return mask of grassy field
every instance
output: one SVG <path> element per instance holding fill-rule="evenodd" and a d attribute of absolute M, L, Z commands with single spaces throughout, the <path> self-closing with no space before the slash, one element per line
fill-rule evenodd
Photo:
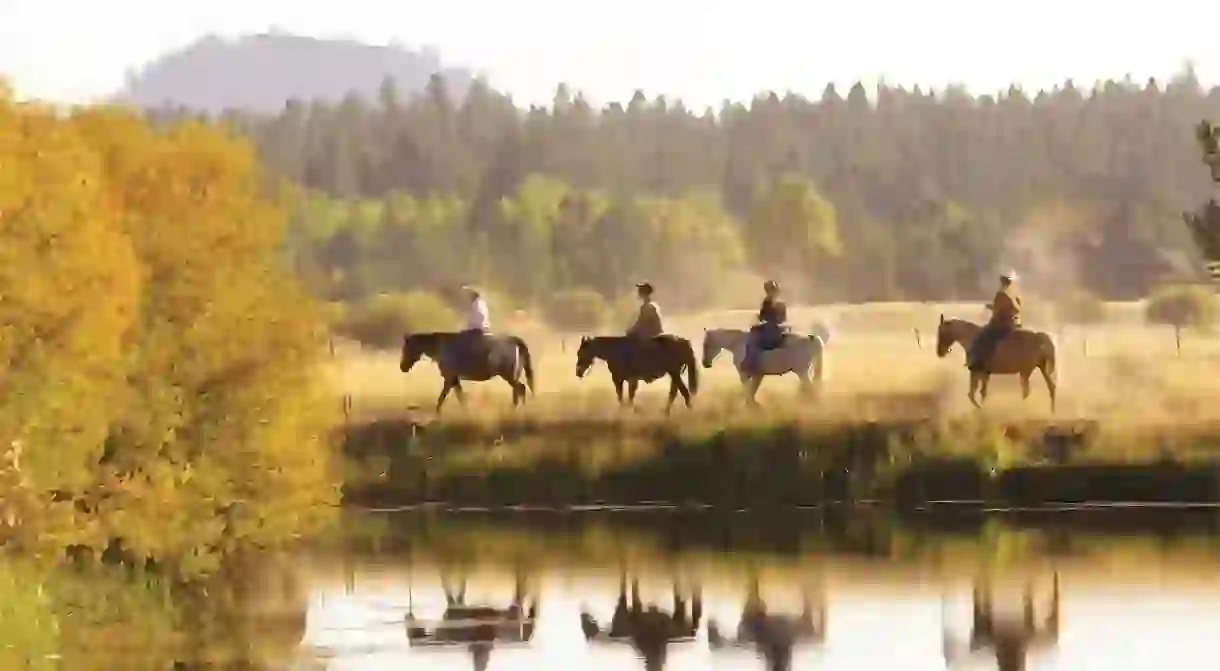
<path fill-rule="evenodd" d="M 547 501 L 576 503 L 600 496 L 659 498 L 671 479 L 737 473 L 748 488 L 767 487 L 767 478 L 788 476 L 797 463 L 823 483 L 828 471 L 895 475 L 912 463 L 932 457 L 972 463 L 986 470 L 1047 462 L 1151 463 L 1171 455 L 1180 460 L 1209 459 L 1220 438 L 1220 339 L 1203 333 L 1184 332 L 1179 353 L 1172 329 L 1144 325 L 1141 303 L 1110 304 L 1107 323 L 1086 328 L 1029 322 L 1056 335 L 1059 348 L 1060 391 L 1058 412 L 1051 414 L 1045 388 L 1035 376 L 1031 398 L 1022 401 L 1016 378 L 994 378 L 985 413 L 974 412 L 966 399 L 967 377 L 960 348 L 941 359 L 934 354 L 938 314 L 982 320 L 984 311 L 976 305 L 888 304 L 833 306 L 794 310 L 793 324 L 827 323 L 832 330 L 824 394 L 817 400 L 799 398 L 795 378 L 767 378 L 760 396 L 763 409 L 746 408 L 730 361 L 723 357 L 704 377 L 693 410 L 677 407 L 669 418 L 662 413 L 667 388 L 660 383 L 642 388 L 636 413 L 619 410 L 604 365 L 597 365 L 585 380 L 574 377 L 575 348 L 579 338 L 523 328 L 513 330 L 528 340 L 536 362 L 538 394 L 520 411 L 511 411 L 508 386 L 495 382 L 469 384 L 466 408 L 451 398 L 441 419 L 431 413 L 441 381 L 428 361 L 404 376 L 397 368 L 398 355 L 338 343 L 332 375 L 350 404 L 349 452 L 358 457 L 360 473 L 349 478 L 392 481 L 424 498 L 473 496 L 482 504 L 501 496 L 519 502 L 549 477 Z M 673 319 L 668 328 L 702 346 L 702 329 L 749 323 L 749 313 L 723 312 Z M 623 476 L 634 472 L 635 486 L 586 487 L 591 481 Z M 407 417 L 426 426 L 416 449 L 408 451 Z M 1072 458 L 1049 453 L 1052 436 L 1066 436 Z M 861 497 L 890 487 L 892 483 L 859 489 Z M 807 489 L 812 481 L 798 478 L 790 487 Z M 424 461 L 404 464 L 407 452 Z M 700 502 L 705 496 L 691 489 L 687 494 Z M 493 487 L 488 473 L 500 474 Z"/>

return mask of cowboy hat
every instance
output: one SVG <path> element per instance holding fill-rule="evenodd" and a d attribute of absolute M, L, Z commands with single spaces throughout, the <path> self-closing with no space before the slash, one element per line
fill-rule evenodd
<path fill-rule="evenodd" d="M 651 284 L 647 282 L 636 283 L 637 290 L 650 294 L 653 293 L 653 288 Z"/>
<path fill-rule="evenodd" d="M 1011 269 L 1001 273 L 1000 278 L 1010 281 L 1016 281 L 1018 278 L 1016 271 Z"/>

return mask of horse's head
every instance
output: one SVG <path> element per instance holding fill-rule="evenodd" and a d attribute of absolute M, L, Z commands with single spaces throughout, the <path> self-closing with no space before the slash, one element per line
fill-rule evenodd
<path fill-rule="evenodd" d="M 955 320 L 946 320 L 941 313 L 937 333 L 937 337 L 936 352 L 938 357 L 945 357 L 957 340 L 957 334 L 954 325 Z"/>
<path fill-rule="evenodd" d="M 576 368 L 575 370 L 577 378 L 582 378 L 586 375 L 596 359 L 601 355 L 599 343 L 597 339 L 586 336 L 582 336 L 577 352 Z"/>
<path fill-rule="evenodd" d="M 711 368 L 715 361 L 726 347 L 725 336 L 725 332 L 721 329 L 713 329 L 709 330 L 705 329 L 703 344 L 702 364 L 704 368 Z"/>
<path fill-rule="evenodd" d="M 410 371 L 415 364 L 425 355 L 434 356 L 435 348 L 436 334 L 432 333 L 408 334 L 404 336 L 400 362 L 400 371 L 405 373 Z"/>

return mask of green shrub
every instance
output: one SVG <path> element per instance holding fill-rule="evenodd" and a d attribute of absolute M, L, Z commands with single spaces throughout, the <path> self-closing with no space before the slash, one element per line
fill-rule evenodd
<path fill-rule="evenodd" d="M 405 333 L 447 330 L 457 330 L 461 326 L 459 314 L 442 299 L 434 294 L 420 291 L 401 294 L 381 294 L 374 296 L 351 308 L 336 327 L 336 332 L 367 346 L 388 349 L 396 348 Z"/>
<path fill-rule="evenodd" d="M 589 332 L 602 328 L 608 319 L 609 311 L 606 301 L 599 293 L 588 289 L 573 289 L 552 294 L 544 304 L 544 316 L 549 325 L 560 331 L 573 332 Z"/>

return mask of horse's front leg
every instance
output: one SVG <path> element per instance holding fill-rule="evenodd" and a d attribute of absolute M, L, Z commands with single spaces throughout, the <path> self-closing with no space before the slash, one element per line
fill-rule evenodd
<path fill-rule="evenodd" d="M 615 389 L 617 399 L 620 406 L 624 405 L 624 380 L 620 377 L 614 377 L 612 378 Z"/>
<path fill-rule="evenodd" d="M 631 408 L 638 411 L 635 405 L 635 401 L 638 390 L 640 384 L 638 379 L 631 379 L 627 381 L 628 393 L 628 403 Z"/>
<path fill-rule="evenodd" d="M 990 373 L 985 372 L 981 374 L 980 396 L 983 403 L 985 404 L 988 393 Z"/>
<path fill-rule="evenodd" d="M 453 389 L 457 398 L 462 406 L 466 406 L 466 397 L 459 378 L 454 378 Z"/>
<path fill-rule="evenodd" d="M 1023 400 L 1028 399 L 1031 393 L 1030 380 L 1032 372 L 1031 371 L 1020 374 L 1020 380 Z"/>
<path fill-rule="evenodd" d="M 970 377 L 968 397 L 971 403 L 977 408 L 981 408 L 980 404 L 976 398 L 976 394 L 978 390 L 981 380 L 981 374 L 973 371 L 970 371 Z"/>

